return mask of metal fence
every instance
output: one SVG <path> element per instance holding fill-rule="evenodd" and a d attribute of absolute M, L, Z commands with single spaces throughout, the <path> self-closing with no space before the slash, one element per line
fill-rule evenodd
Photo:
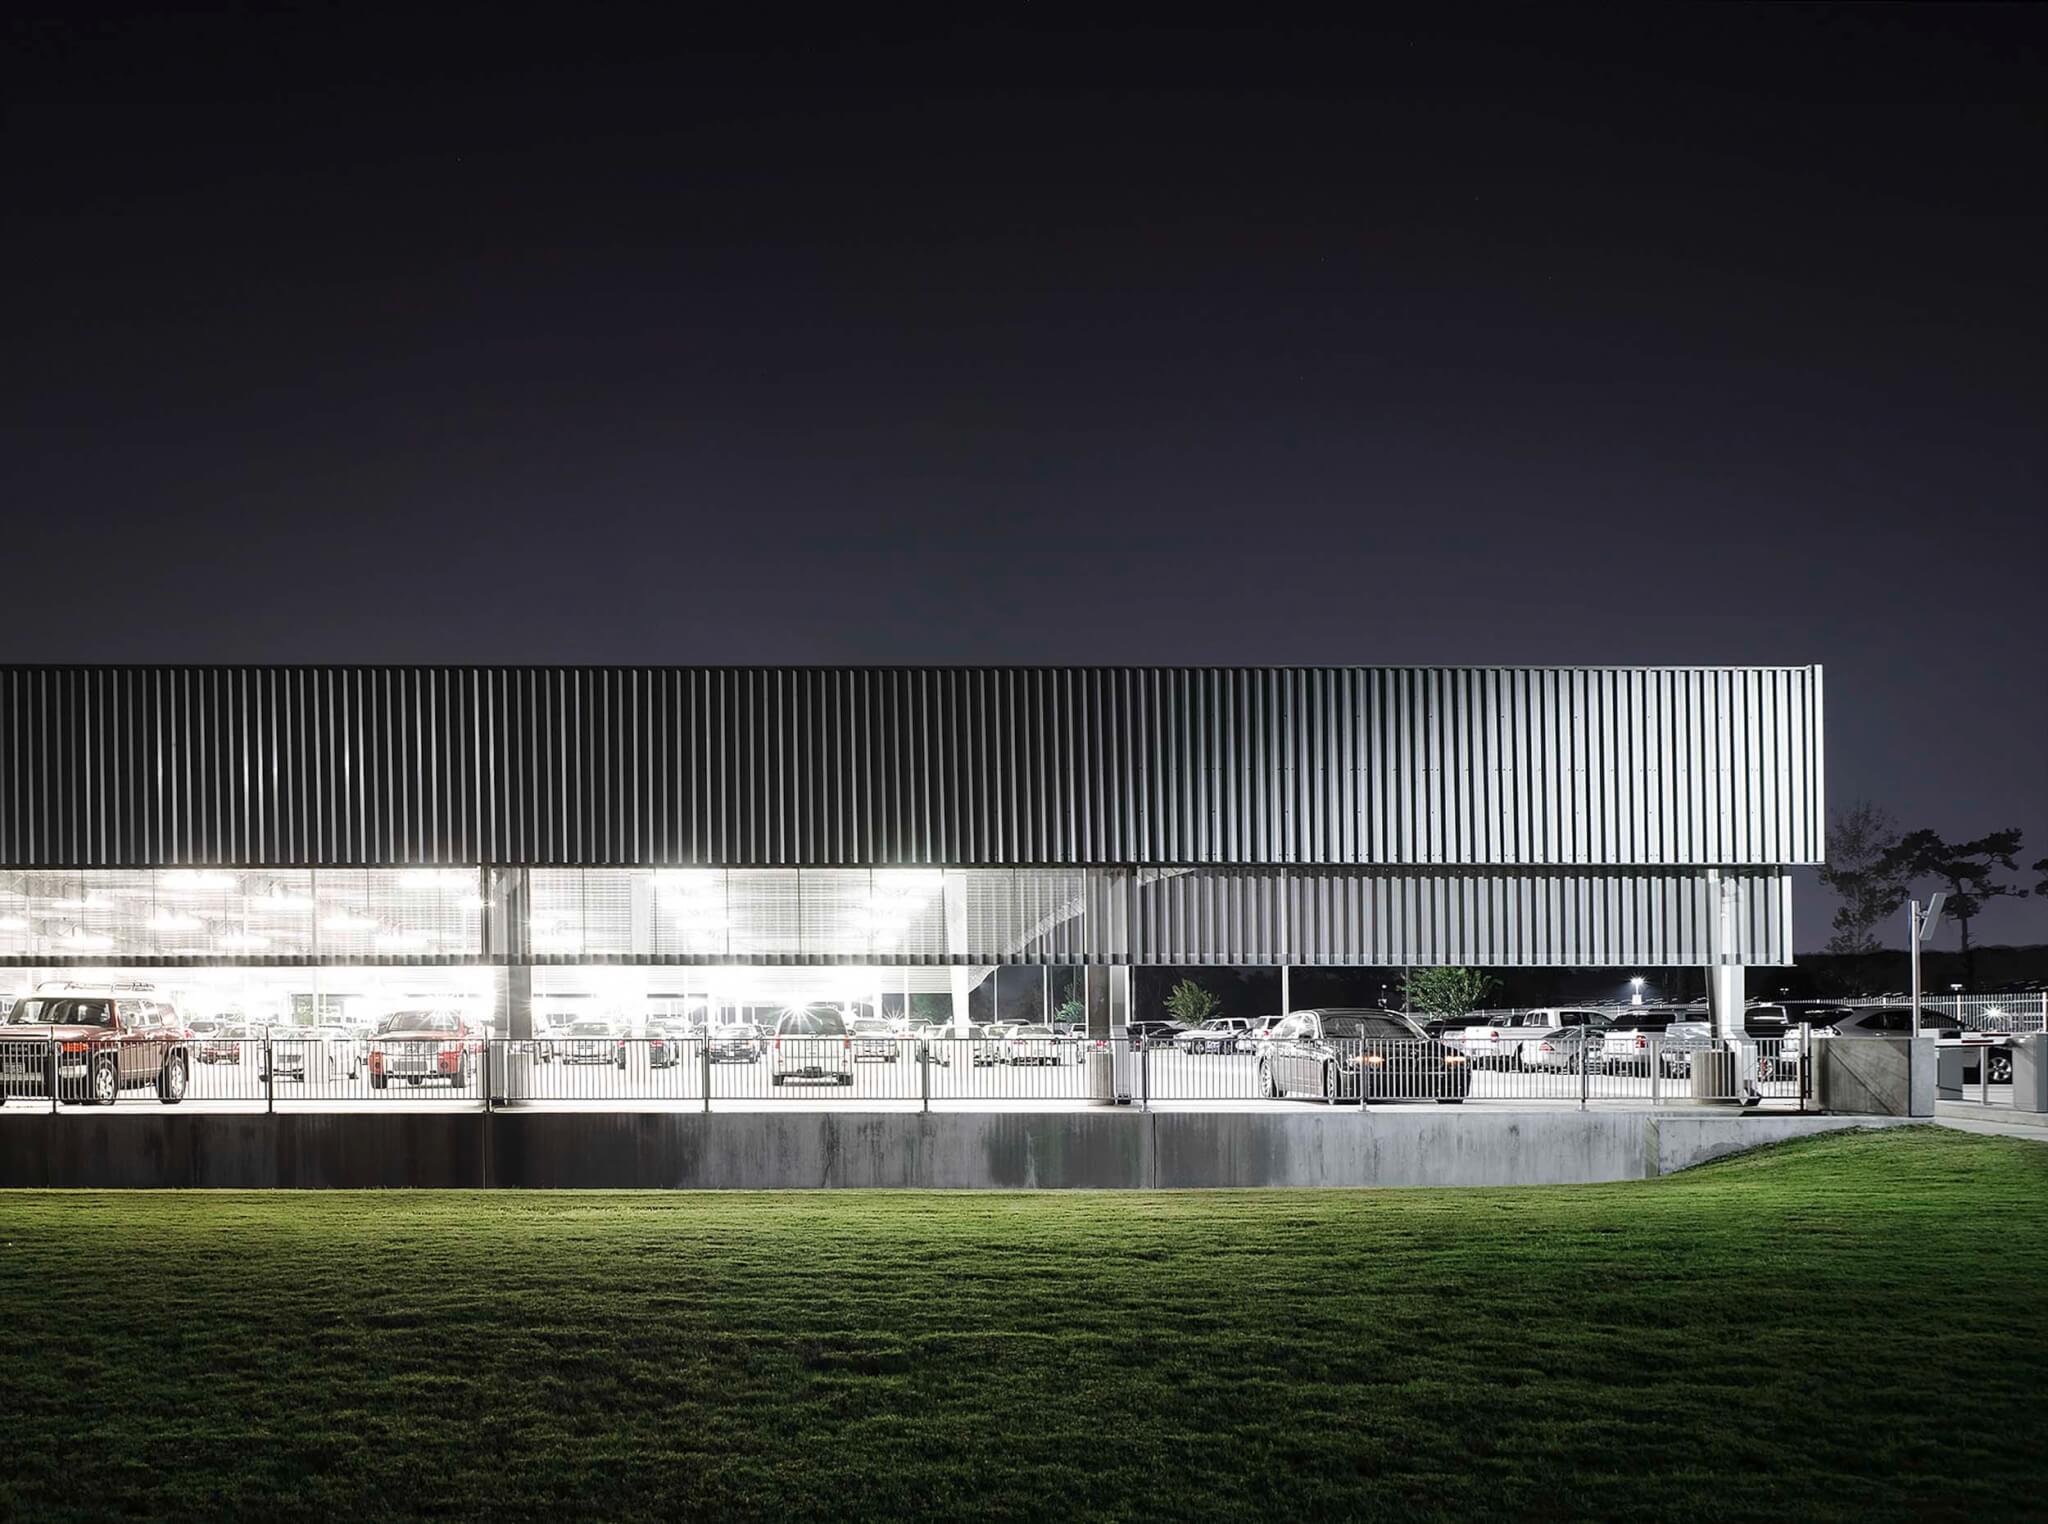
<path fill-rule="evenodd" d="M 217 1039 L 170 1043 L 0 1041 L 0 1093 L 8 1108 L 175 1104 L 243 1110 L 374 1109 L 398 1105 L 471 1109 L 526 1105 L 628 1109 L 746 1109 L 801 1104 L 925 1110 L 1123 1104 L 1147 1109 L 1179 1106 L 1501 1102 L 1656 1106 L 1695 1100 L 1741 1101 L 1804 1109 L 1810 1098 L 1807 1067 L 1797 1038 L 1723 1044 L 1644 1034 L 1617 1048 L 1595 1030 L 1565 1028 L 1491 1055 L 1472 1056 L 1440 1041 L 1241 1041 L 1222 1051 L 1124 1037 L 1092 1039 L 1026 1033 L 934 1038 L 866 1036 L 598 1037 L 384 1041 L 352 1037 Z"/>
<path fill-rule="evenodd" d="M 2020 1034 L 2040 1033 L 2048 1029 L 2048 992 L 2003 995 L 1968 995 L 1922 996 L 1923 1012 L 1954 1020 L 1958 1025 L 1980 1031 Z"/>

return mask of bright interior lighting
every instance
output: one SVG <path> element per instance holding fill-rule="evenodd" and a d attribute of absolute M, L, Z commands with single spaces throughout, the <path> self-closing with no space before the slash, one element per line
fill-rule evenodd
<path fill-rule="evenodd" d="M 219 936 L 216 941 L 220 947 L 227 950 L 253 951 L 270 946 L 270 939 L 260 934 L 245 932 L 228 932 Z"/>
<path fill-rule="evenodd" d="M 409 949 L 422 947 L 430 940 L 426 933 L 407 930 L 380 932 L 375 938 L 375 945 L 380 948 L 397 949 Z"/>
<path fill-rule="evenodd" d="M 325 918 L 321 923 L 321 930 L 333 932 L 362 932 L 376 929 L 377 922 L 356 912 L 341 912 Z"/>
<path fill-rule="evenodd" d="M 161 931 L 187 931 L 200 929 L 204 924 L 198 917 L 169 911 L 159 911 L 151 919 L 149 924 L 153 929 Z"/>
<path fill-rule="evenodd" d="M 0 931 L 25 931 L 29 929 L 29 922 L 23 917 L 9 915 L 0 917 Z"/>
<path fill-rule="evenodd" d="M 474 873 L 457 870 L 409 870 L 398 875 L 401 888 L 416 892 L 469 891 L 474 894 L 476 879 Z"/>
<path fill-rule="evenodd" d="M 60 940 L 68 947 L 83 951 L 96 951 L 110 949 L 114 944 L 112 938 L 103 935 L 89 934 L 75 928 L 64 934 Z"/>
<path fill-rule="evenodd" d="M 49 903 L 52 908 L 64 910 L 78 910 L 98 908 L 104 908 L 108 903 L 104 896 L 92 893 L 81 896 L 65 896 L 52 899 Z"/>
<path fill-rule="evenodd" d="M 239 879 L 235 875 L 223 872 L 198 870 L 167 871 L 159 876 L 159 887 L 170 892 L 189 893 L 229 893 L 240 889 Z"/>

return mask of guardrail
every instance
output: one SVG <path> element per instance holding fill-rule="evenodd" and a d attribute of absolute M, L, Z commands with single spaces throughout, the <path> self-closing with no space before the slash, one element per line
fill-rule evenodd
<path fill-rule="evenodd" d="M 1227 1104 L 1527 1103 L 1660 1105 L 1703 1099 L 1806 1106 L 1810 1079 L 1797 1039 L 1762 1039 L 1729 1044 L 1642 1034 L 1617 1044 L 1598 1032 L 1569 1028 L 1494 1054 L 1469 1055 L 1442 1041 L 1239 1041 L 1234 1051 L 1195 1051 L 1169 1043 L 1024 1035 L 952 1038 L 840 1037 L 605 1037 L 380 1041 L 372 1038 L 200 1039 L 61 1043 L 0 1037 L 0 1096 L 8 1108 L 183 1103 L 240 1110 L 422 1106 L 476 1109 L 523 1105 L 612 1108 L 753 1108 L 800 1103 L 929 1110 L 1124 1103 L 1142 1108 Z"/>
<path fill-rule="evenodd" d="M 2024 993 L 2008 995 L 1955 995 L 1922 997 L 1923 1016 L 1928 1013 L 1952 1019 L 1959 1025 L 1977 1030 L 2022 1035 L 2048 1031 L 2048 993 Z"/>

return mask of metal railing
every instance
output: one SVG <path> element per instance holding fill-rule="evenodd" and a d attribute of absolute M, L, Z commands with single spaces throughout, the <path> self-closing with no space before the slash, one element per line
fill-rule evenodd
<path fill-rule="evenodd" d="M 803 1105 L 932 1110 L 1107 1104 L 1140 1107 L 1444 1102 L 1657 1106 L 1704 1099 L 1805 1107 L 1809 1077 L 1797 1039 L 1713 1040 L 1567 1029 L 1478 1056 L 1437 1040 L 1286 1042 L 1247 1038 L 1225 1051 L 1195 1051 L 1169 1043 L 1024 1034 L 934 1038 L 862 1036 L 447 1038 L 289 1037 L 191 1039 L 180 1043 L 51 1045 L 42 1039 L 0 1040 L 0 1092 L 10 1107 L 175 1104 L 245 1110 L 544 1107 L 714 1110 Z"/>
<path fill-rule="evenodd" d="M 1922 997 L 1923 1017 L 1928 1013 L 1952 1020 L 1961 1026 L 1981 1031 L 2021 1034 L 2039 1033 L 2048 1030 L 2048 993 L 2024 993 L 2008 995 L 1926 995 Z"/>

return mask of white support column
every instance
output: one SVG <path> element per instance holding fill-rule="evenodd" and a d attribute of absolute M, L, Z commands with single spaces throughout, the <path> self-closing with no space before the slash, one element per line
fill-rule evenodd
<path fill-rule="evenodd" d="M 1290 966 L 1283 962 L 1279 967 L 1280 985 L 1280 1008 L 1278 1014 L 1284 1017 L 1291 1013 Z"/>
<path fill-rule="evenodd" d="M 946 951 L 950 956 L 963 956 L 969 951 L 969 932 L 965 874 L 947 870 L 942 883 Z M 970 1024 L 970 996 L 975 983 L 975 970 L 967 965 L 957 963 L 950 966 L 951 1020 L 955 1037 L 966 1037 Z"/>
<path fill-rule="evenodd" d="M 1734 878 L 1724 877 L 1718 869 L 1707 869 L 1712 918 L 1709 966 L 1705 972 L 1714 1036 L 1718 1039 L 1740 1038 L 1745 1035 L 1743 1021 L 1745 986 L 1739 930 L 1739 884 Z"/>

